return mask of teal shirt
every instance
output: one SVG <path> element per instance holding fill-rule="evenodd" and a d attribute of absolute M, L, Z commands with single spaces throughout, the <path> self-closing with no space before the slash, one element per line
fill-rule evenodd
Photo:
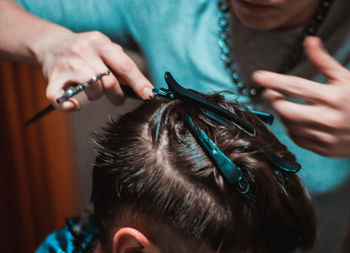
<path fill-rule="evenodd" d="M 62 229 L 54 232 L 45 238 L 44 242 L 39 246 L 35 253 L 45 253 L 49 252 L 62 253 L 93 253 L 98 241 L 98 230 L 94 222 L 94 214 L 87 214 L 89 215 L 84 215 L 67 220 L 66 226 Z"/>
<path fill-rule="evenodd" d="M 51 234 L 47 236 L 43 242 L 38 248 L 35 252 L 36 253 L 45 253 L 49 252 L 64 253 L 73 253 L 75 249 L 75 247 L 73 243 L 74 239 L 73 235 L 70 232 L 67 226 L 64 227 L 64 228 Z"/>
<path fill-rule="evenodd" d="M 114 41 L 123 46 L 139 50 L 143 53 L 148 64 L 152 82 L 157 87 L 165 87 L 164 73 L 169 70 L 184 87 L 193 89 L 206 93 L 211 93 L 219 91 L 236 91 L 220 57 L 220 49 L 218 45 L 218 30 L 217 1 L 211 0 L 178 0 L 174 1 L 152 0 L 76 0 L 72 1 L 56 0 L 45 1 L 39 0 L 15 0 L 25 8 L 34 14 L 67 27 L 75 31 L 86 31 L 97 30 L 106 34 Z M 272 70 L 284 59 L 283 55 L 294 42 L 293 38 L 299 35 L 302 28 L 298 28 L 285 32 L 264 32 L 247 29 L 235 24 L 233 31 L 233 42 L 240 50 L 234 50 L 238 66 L 242 71 L 243 78 L 249 82 L 251 71 L 255 69 L 268 69 Z M 312 194 L 320 194 L 331 190 L 343 184 L 350 177 L 350 159 L 333 159 L 322 157 L 297 146 L 290 140 L 280 122 L 276 121 L 271 129 L 279 138 L 297 157 L 303 168 L 299 174 Z M 349 68 L 350 56 L 350 40 L 349 36 L 350 20 L 346 12 L 350 7 L 347 0 L 337 0 L 327 18 L 322 25 L 319 34 L 332 54 L 343 64 Z M 302 61 L 289 73 L 318 81 L 325 82 L 323 78 L 313 70 L 307 61 Z M 249 105 L 249 98 L 241 96 L 233 99 Z M 262 104 L 253 106 L 259 109 L 270 110 Z"/>

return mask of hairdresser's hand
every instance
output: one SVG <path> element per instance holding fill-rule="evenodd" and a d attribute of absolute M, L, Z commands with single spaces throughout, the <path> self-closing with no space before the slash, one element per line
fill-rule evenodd
<path fill-rule="evenodd" d="M 350 71 L 342 66 L 330 55 L 325 51 L 319 38 L 315 37 L 308 37 L 305 42 L 306 53 L 309 59 L 318 70 L 328 78 L 328 85 L 326 85 L 294 76 L 285 75 L 264 71 L 258 71 L 254 73 L 253 77 L 256 82 L 267 89 L 264 93 L 264 97 L 270 102 L 274 110 L 278 113 L 290 136 L 296 144 L 302 147 L 324 156 L 333 157 L 350 157 Z M 298 97 L 306 100 L 309 104 L 300 104 L 289 101 L 282 93 Z"/>
<path fill-rule="evenodd" d="M 79 83 L 83 83 L 87 81 L 97 74 L 105 72 L 110 69 L 112 73 L 108 76 L 104 76 L 101 80 L 97 82 L 84 91 L 90 100 L 96 99 L 105 94 L 110 101 L 115 104 L 119 104 L 123 100 L 124 95 L 120 87 L 121 83 L 130 86 L 141 99 L 149 99 L 152 95 L 152 90 L 153 86 L 141 72 L 133 61 L 126 55 L 121 47 L 111 41 L 108 37 L 98 32 L 74 33 L 69 31 L 65 31 L 61 33 L 54 33 L 44 37 L 38 44 L 36 53 L 40 63 L 43 65 L 43 72 L 48 81 L 47 96 L 50 101 L 57 109 L 65 111 L 76 110 L 80 108 L 79 102 L 73 98 L 61 104 L 57 104 L 56 99 L 63 95 L 65 88 L 74 82 Z"/>

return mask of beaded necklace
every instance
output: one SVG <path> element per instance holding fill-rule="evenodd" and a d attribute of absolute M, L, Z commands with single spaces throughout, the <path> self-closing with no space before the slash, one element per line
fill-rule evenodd
<path fill-rule="evenodd" d="M 230 0 L 219 0 L 218 5 L 218 14 L 219 18 L 218 23 L 218 37 L 219 35 L 218 43 L 221 50 L 221 57 L 229 73 L 233 83 L 237 89 L 239 95 L 247 95 L 251 97 L 256 97 L 262 92 L 263 88 L 254 86 L 249 86 L 243 83 L 237 70 L 237 67 L 233 57 L 231 45 L 230 8 Z M 315 35 L 326 16 L 334 0 L 320 0 L 319 4 L 313 16 L 306 24 L 302 32 L 293 47 L 289 57 L 283 62 L 281 69 L 277 72 L 282 73 L 288 73 L 297 63 L 301 61 L 304 56 L 303 49 L 303 42 L 306 36 Z"/>

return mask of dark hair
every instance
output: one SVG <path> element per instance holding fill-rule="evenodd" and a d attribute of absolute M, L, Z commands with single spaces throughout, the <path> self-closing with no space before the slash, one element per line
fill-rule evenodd
<path fill-rule="evenodd" d="M 306 250 L 312 247 L 316 234 L 316 222 L 315 213 L 309 196 L 297 175 L 277 169 L 271 164 L 266 154 L 267 151 L 289 160 L 295 161 L 294 155 L 290 153 L 259 119 L 242 106 L 225 100 L 220 94 L 202 95 L 207 99 L 228 109 L 253 126 L 256 131 L 256 136 L 250 136 L 235 127 L 223 126 L 207 118 L 200 108 L 186 102 L 156 98 L 108 125 L 103 136 L 97 140 L 99 148 L 93 173 L 93 185 L 92 200 L 94 204 L 96 221 L 100 232 L 100 241 L 106 245 L 110 243 L 111 230 L 115 224 L 115 220 L 122 221 L 126 210 L 136 217 L 144 217 L 155 223 L 168 225 L 176 232 L 198 241 L 207 243 L 212 249 L 221 252 L 243 252 L 249 250 L 256 252 L 292 252 L 298 248 Z M 212 163 L 193 137 L 185 123 L 186 114 L 192 117 L 195 124 L 200 127 L 235 164 L 243 169 L 243 174 L 251 185 L 248 194 L 242 194 L 231 185 L 227 184 L 218 170 Z"/>

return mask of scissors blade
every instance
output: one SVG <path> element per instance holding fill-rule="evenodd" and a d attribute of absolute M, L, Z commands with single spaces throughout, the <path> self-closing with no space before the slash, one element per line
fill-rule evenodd
<path fill-rule="evenodd" d="M 55 108 L 53 105 L 50 105 L 48 106 L 39 112 L 37 113 L 31 118 L 27 121 L 25 122 L 24 127 L 26 127 L 30 125 L 43 117 L 56 109 Z"/>

